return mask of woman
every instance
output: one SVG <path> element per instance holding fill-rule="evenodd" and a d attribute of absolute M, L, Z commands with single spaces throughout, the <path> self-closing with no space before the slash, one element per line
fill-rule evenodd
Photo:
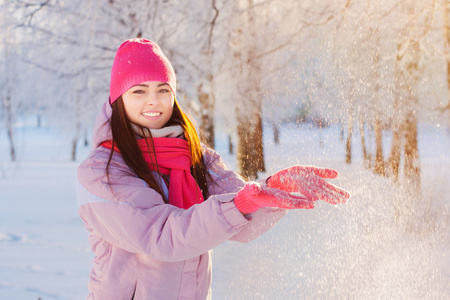
<path fill-rule="evenodd" d="M 117 51 L 111 72 L 110 97 L 97 116 L 93 139 L 94 149 L 78 169 L 77 197 L 80 215 L 88 231 L 91 248 L 95 255 L 90 274 L 88 299 L 211 299 L 211 252 L 214 247 L 227 240 L 246 242 L 254 239 L 266 231 L 291 209 L 314 207 L 314 201 L 321 199 L 331 203 L 344 203 L 349 197 L 348 193 L 326 182 L 323 178 L 333 178 L 338 175 L 334 170 L 297 166 L 278 172 L 267 180 L 246 183 L 240 176 L 225 167 L 217 153 L 201 144 L 193 124 L 181 110 L 175 98 L 176 84 L 175 74 L 170 63 L 155 43 L 144 39 L 133 39 L 124 42 Z"/>

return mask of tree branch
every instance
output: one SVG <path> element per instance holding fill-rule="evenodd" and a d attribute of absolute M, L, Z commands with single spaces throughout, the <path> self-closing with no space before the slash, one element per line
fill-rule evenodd
<path fill-rule="evenodd" d="M 52 68 L 24 58 L 21 58 L 21 62 L 22 61 L 39 69 L 43 70 L 47 72 L 51 72 L 57 74 L 61 78 L 66 78 L 75 77 L 81 73 L 83 71 L 74 73 L 61 72 L 61 70 L 57 68 Z"/>
<path fill-rule="evenodd" d="M 211 53 L 211 51 L 212 39 L 213 33 L 217 18 L 218 18 L 219 12 L 219 11 L 216 5 L 216 0 L 212 0 L 212 7 L 214 11 L 214 15 L 213 19 L 210 24 L 210 27 L 208 41 L 208 53 L 212 54 Z"/>
<path fill-rule="evenodd" d="M 25 24 L 26 22 L 29 26 L 31 24 L 32 20 L 37 12 L 38 12 L 44 7 L 50 3 L 50 0 L 47 0 L 41 3 L 26 3 L 24 2 L 23 4 L 25 8 L 33 7 L 38 6 L 31 13 L 26 16 L 25 21 L 26 19 Z"/>
<path fill-rule="evenodd" d="M 259 59 L 271 54 L 272 54 L 290 45 L 289 41 L 291 40 L 308 28 L 315 26 L 320 26 L 324 25 L 328 23 L 336 17 L 332 15 L 325 20 L 321 22 L 317 23 L 308 23 L 303 26 L 295 32 L 289 36 L 286 40 L 287 41 L 278 45 L 278 46 L 254 56 L 248 59 L 247 63 L 251 62 L 251 61 Z"/>

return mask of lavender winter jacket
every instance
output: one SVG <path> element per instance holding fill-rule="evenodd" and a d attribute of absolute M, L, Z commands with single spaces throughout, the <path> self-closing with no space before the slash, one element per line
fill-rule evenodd
<path fill-rule="evenodd" d="M 77 198 L 80 215 L 88 232 L 91 248 L 95 255 L 90 274 L 88 299 L 111 300 L 132 299 L 133 295 L 135 300 L 162 299 L 211 299 L 211 288 L 212 249 L 226 240 L 245 242 L 251 241 L 273 226 L 287 211 L 262 209 L 246 219 L 235 207 L 233 200 L 236 192 L 240 190 L 245 183 L 238 175 L 224 166 L 219 155 L 207 147 L 203 148 L 205 161 L 210 173 L 217 184 L 209 184 L 210 197 L 205 201 L 186 210 L 165 203 L 160 195 L 133 174 L 118 153 L 114 153 L 110 166 L 110 189 L 105 173 L 105 169 L 111 150 L 99 146 L 102 141 L 111 139 L 110 127 L 107 122 L 111 113 L 110 103 L 105 103 L 97 117 L 94 132 L 94 143 L 95 148 L 78 169 Z"/>

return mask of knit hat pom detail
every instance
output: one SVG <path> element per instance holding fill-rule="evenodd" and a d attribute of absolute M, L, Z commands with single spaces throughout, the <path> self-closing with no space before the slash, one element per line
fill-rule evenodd
<path fill-rule="evenodd" d="M 158 81 L 168 83 L 175 95 L 176 88 L 176 77 L 171 63 L 163 53 L 157 44 L 149 40 L 143 39 L 131 39 L 122 43 L 119 47 L 116 53 L 111 71 L 110 92 L 110 103 L 112 103 L 134 85 L 147 81 Z"/>

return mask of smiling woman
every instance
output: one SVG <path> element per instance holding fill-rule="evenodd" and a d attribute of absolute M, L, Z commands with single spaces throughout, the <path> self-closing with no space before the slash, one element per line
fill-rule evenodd
<path fill-rule="evenodd" d="M 226 168 L 218 154 L 202 143 L 192 122 L 183 112 L 177 102 L 175 73 L 169 61 L 154 42 L 143 39 L 133 39 L 124 42 L 117 51 L 112 68 L 109 101 L 104 104 L 97 118 L 93 136 L 95 148 L 78 168 L 77 197 L 80 215 L 89 233 L 89 241 L 95 256 L 90 274 L 88 299 L 211 299 L 211 279 L 212 249 L 226 240 L 247 242 L 259 237 L 287 213 L 286 209 L 314 208 L 314 201 L 321 199 L 333 204 L 345 202 L 349 195 L 345 191 L 326 183 L 324 179 L 337 177 L 337 172 L 310 167 L 296 166 L 275 174 L 270 179 L 247 183 L 236 173 Z"/>

